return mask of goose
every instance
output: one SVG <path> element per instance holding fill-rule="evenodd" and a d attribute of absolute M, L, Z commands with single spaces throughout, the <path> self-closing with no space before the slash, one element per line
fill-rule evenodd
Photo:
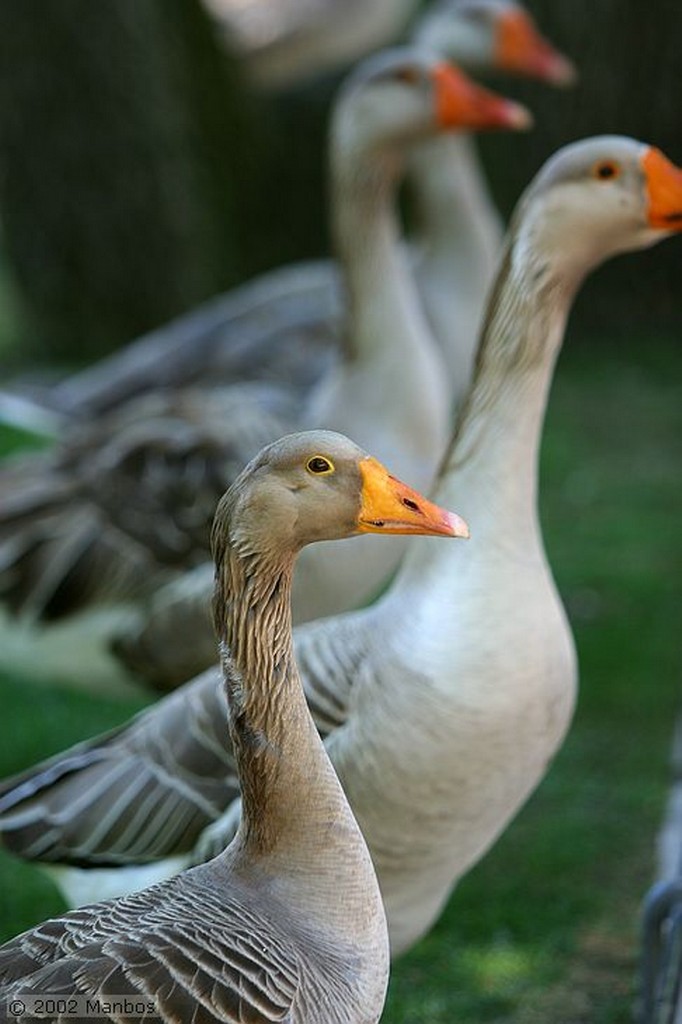
<path fill-rule="evenodd" d="M 190 383 L 248 379 L 287 380 L 302 397 L 340 354 L 344 304 L 337 268 L 331 260 L 301 262 L 272 270 L 137 340 L 113 355 L 68 378 L 37 398 L 65 415 L 87 417 L 103 413 L 147 390 L 183 387 Z M 502 237 L 500 216 L 493 207 L 472 142 L 464 137 L 457 150 L 420 145 L 426 155 L 419 163 L 416 154 L 407 165 L 421 215 L 416 226 L 420 294 L 425 311 L 450 364 L 454 365 L 460 345 L 469 357 L 475 343 L 478 320 Z M 476 74 L 490 70 L 507 71 L 539 79 L 553 85 L 567 85 L 575 76 L 573 65 L 543 38 L 526 10 L 513 0 L 444 0 L 429 7 L 412 32 L 413 42 Z M 479 303 L 474 316 L 459 314 L 473 306 L 472 290 Z M 457 374 L 450 383 L 454 393 L 463 386 Z M 430 279 L 439 283 L 437 289 L 427 286 Z"/>
<path fill-rule="evenodd" d="M 285 427 L 329 427 L 354 434 L 360 443 L 370 444 L 405 477 L 427 487 L 449 432 L 449 399 L 439 354 L 429 334 L 400 247 L 394 200 L 404 154 L 421 140 L 442 131 L 470 128 L 526 126 L 529 116 L 523 108 L 481 88 L 437 57 L 413 48 L 385 52 L 364 63 L 342 88 L 332 122 L 333 228 L 348 294 L 349 314 L 345 359 L 320 381 L 302 407 L 285 391 L 254 382 L 236 387 L 151 392 L 88 424 L 77 424 L 55 452 L 28 457 L 8 469 L 0 506 L 0 590 L 10 606 L 49 620 L 77 611 L 99 600 L 136 599 L 180 571 L 206 559 L 210 511 L 237 466 Z M 293 594 L 297 619 L 344 609 L 371 598 L 398 560 L 401 545 L 387 544 L 364 552 L 352 546 L 339 557 L 333 547 L 305 553 Z M 378 381 L 387 401 L 376 401 Z"/>
<path fill-rule="evenodd" d="M 537 510 L 537 460 L 546 402 L 571 303 L 585 276 L 609 257 L 649 246 L 682 228 L 682 172 L 657 149 L 628 137 L 600 136 L 570 144 L 552 156 L 530 184 L 514 213 L 483 327 L 473 383 L 441 467 L 432 500 L 447 506 L 453 494 L 473 531 L 469 544 L 437 549 L 414 537 L 393 581 L 380 600 L 368 608 L 300 626 L 295 632 L 296 659 L 313 716 L 369 847 L 386 909 L 393 956 L 409 948 L 431 927 L 459 879 L 488 850 L 543 778 L 569 727 L 576 695 L 577 671 L 572 634 L 545 555 Z M 212 669 L 166 697 L 118 730 L 80 745 L 0 785 L 0 832 L 4 848 L 24 858 L 58 866 L 58 882 L 70 900 L 91 889 L 135 887 L 139 868 L 159 878 L 222 847 L 237 826 L 240 812 L 233 756 L 214 726 L 225 712 L 219 673 Z"/>
<path fill-rule="evenodd" d="M 417 0 L 320 0 L 261 0 L 245 3 L 241 0 L 204 0 L 205 5 L 224 35 L 228 49 L 242 57 L 250 78 L 258 85 L 269 90 L 286 88 L 319 74 L 331 72 L 395 40 L 403 29 L 417 4 Z"/>
<path fill-rule="evenodd" d="M 458 408 L 470 384 L 481 319 L 503 242 L 502 222 L 481 171 L 473 137 L 464 131 L 450 138 L 428 139 L 410 153 L 406 175 L 415 201 L 416 220 L 412 233 L 416 282 L 427 319 L 446 361 L 454 409 Z M 413 33 L 416 44 L 436 52 L 456 54 L 464 67 L 477 75 L 493 67 L 500 71 L 535 76 L 558 87 L 572 85 L 577 75 L 573 64 L 542 38 L 526 10 L 509 0 L 441 0 L 428 9 Z"/>
<path fill-rule="evenodd" d="M 290 603 L 292 570 L 297 553 L 305 544 L 362 533 L 467 536 L 468 528 L 459 517 L 439 508 L 389 474 L 385 467 L 343 436 L 323 430 L 289 435 L 267 446 L 240 474 L 218 505 L 211 536 L 216 572 L 214 616 L 220 650 L 231 741 L 243 796 L 242 822 L 232 843 L 215 859 L 156 886 L 112 902 L 100 902 L 37 926 L 0 947 L 0 994 L 7 1000 L 51 993 L 56 998 L 80 995 L 109 1002 L 124 995 L 132 1004 L 145 999 L 162 1021 L 287 1021 L 293 1024 L 371 1024 L 379 1020 L 388 981 L 388 939 L 381 897 L 369 853 L 308 710 L 293 655 Z M 121 1012 L 111 1010 L 104 1019 L 122 1020 Z"/>
<path fill-rule="evenodd" d="M 479 321 L 501 246 L 502 224 L 482 177 L 471 135 L 462 131 L 419 143 L 409 154 L 408 171 L 419 214 L 413 240 L 413 265 L 426 319 L 446 361 L 451 405 L 457 409 L 470 382 Z M 126 670 L 156 689 L 169 690 L 210 665 L 215 654 L 208 612 L 212 577 L 209 563 L 158 589 L 140 616 L 113 631 L 110 649 Z M 482 70 L 490 67 L 536 75 L 556 85 L 567 85 L 575 78 L 574 66 L 543 39 L 525 10 L 509 0 L 444 0 L 432 7 L 413 33 L 419 46 L 461 58 L 466 65 Z M 351 582 L 342 588 L 335 584 L 336 602 L 306 607 L 297 622 L 358 605 Z M 269 287 L 263 281 L 257 294 L 281 302 L 284 296 L 300 296 L 301 281 L 306 278 L 303 268 L 296 268 L 292 292 L 287 291 L 287 277 L 281 273 Z M 270 373 L 283 369 L 282 362 L 293 349 L 287 333 L 275 347 L 275 359 L 259 345 L 260 361 Z M 334 290 L 324 293 L 324 265 L 316 265 L 309 274 L 312 296 L 334 298 Z M 254 336 L 247 331 L 232 349 L 232 373 L 235 369 Z M 306 580 L 305 590 L 310 596 L 326 592 L 323 581 Z M 319 333 L 315 333 L 315 355 L 328 350 L 319 347 Z M 385 547 L 381 550 L 387 560 L 392 553 Z M 376 593 L 367 588 L 363 600 Z M 309 370 L 310 358 L 301 363 Z M 289 361 L 285 372 L 293 372 Z"/>
<path fill-rule="evenodd" d="M 412 149 L 407 162 L 408 179 L 416 200 L 417 221 L 412 235 L 413 267 L 424 313 L 445 360 L 451 405 L 457 410 L 470 382 L 480 318 L 502 243 L 502 223 L 481 173 L 472 136 L 462 131 L 423 142 Z M 561 87 L 575 80 L 575 67 L 543 39 L 525 10 L 509 0 L 444 0 L 431 6 L 412 32 L 417 45 L 448 55 L 479 72 L 494 67 L 504 71 L 531 74 Z M 110 649 L 126 670 L 156 689 L 168 691 L 209 666 L 215 656 L 208 612 L 212 581 L 211 566 L 207 564 L 158 589 L 142 616 L 114 630 Z M 291 298 L 307 275 L 298 267 L 290 294 L 281 274 L 265 294 L 281 300 L 280 289 Z M 323 264 L 316 264 L 309 272 L 311 295 L 323 296 Z M 262 352 L 262 362 L 272 371 L 280 368 L 279 357 Z M 311 610 L 321 616 L 348 607 L 341 604 Z M 277 351 L 292 351 L 287 337 Z M 309 594 L 320 592 L 319 584 L 308 589 Z M 243 354 L 246 339 L 235 347 Z M 330 288 L 327 298 L 331 303 L 336 293 Z M 304 614 L 298 621 L 306 621 L 312 615 Z"/>

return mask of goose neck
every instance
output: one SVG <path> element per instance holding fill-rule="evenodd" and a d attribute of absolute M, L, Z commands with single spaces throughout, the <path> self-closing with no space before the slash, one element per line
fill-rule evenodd
<path fill-rule="evenodd" d="M 420 145 L 410 157 L 409 170 L 410 184 L 415 200 L 415 267 L 421 298 L 434 335 L 441 348 L 450 378 L 451 397 L 454 408 L 459 408 L 471 380 L 480 320 L 501 248 L 502 234 L 500 219 L 491 199 L 481 172 L 473 138 L 464 132 L 439 137 Z"/>
<path fill-rule="evenodd" d="M 334 246 L 341 268 L 347 295 L 349 322 L 353 323 L 352 337 L 346 340 L 355 359 L 373 358 L 384 348 L 397 358 L 395 347 L 406 337 L 405 354 L 415 347 L 404 326 L 406 322 L 418 330 L 422 329 L 414 286 L 400 241 L 400 231 L 394 208 L 401 161 L 396 153 L 379 151 L 360 157 L 337 148 L 332 159 L 332 222 Z M 400 329 L 391 337 L 394 323 Z"/>
<path fill-rule="evenodd" d="M 411 153 L 408 164 L 408 174 L 415 201 L 415 238 L 425 257 L 453 260 L 460 256 L 464 273 L 474 261 L 473 273 L 482 261 L 486 267 L 496 259 L 501 242 L 501 222 L 482 172 L 474 138 L 466 131 L 439 136 L 422 143 Z"/>
<path fill-rule="evenodd" d="M 353 893 L 357 891 L 357 901 L 368 900 L 368 885 L 375 884 L 367 850 L 309 712 L 293 656 L 290 599 L 294 555 L 267 558 L 230 544 L 217 556 L 214 613 L 228 699 L 230 731 L 241 784 L 243 811 L 238 840 L 250 863 L 257 862 L 273 876 L 301 882 L 310 913 L 339 914 L 338 926 L 353 905 Z M 347 882 L 349 902 L 336 910 L 330 895 Z"/>
<path fill-rule="evenodd" d="M 456 504 L 473 527 L 469 553 L 453 557 L 472 558 L 485 547 L 486 557 L 499 550 L 527 555 L 542 549 L 537 514 L 537 483 L 538 451 L 552 372 L 562 342 L 568 310 L 577 283 L 552 271 L 550 261 L 512 240 L 503 257 L 497 281 L 493 289 L 477 355 L 474 379 L 460 415 L 435 488 L 435 501 Z M 416 560 L 428 558 L 433 548 L 422 547 L 422 554 L 415 557 L 413 571 L 418 571 Z"/>

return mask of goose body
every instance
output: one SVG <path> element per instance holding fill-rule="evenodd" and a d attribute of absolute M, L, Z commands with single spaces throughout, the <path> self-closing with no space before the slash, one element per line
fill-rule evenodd
<path fill-rule="evenodd" d="M 218 507 L 212 535 L 216 566 L 215 619 L 220 645 L 231 735 L 243 796 L 243 815 L 235 840 L 213 861 L 120 900 L 91 905 L 28 931 L 0 948 L 0 993 L 4 1000 L 49 992 L 56 999 L 72 996 L 146 998 L 162 1021 L 286 1021 L 292 1024 L 374 1024 L 381 1014 L 388 977 L 388 944 L 384 911 L 370 856 L 309 713 L 292 656 L 290 585 L 295 554 L 304 544 L 366 532 L 466 535 L 466 525 L 403 485 L 346 438 L 322 430 L 286 437 L 263 450 L 237 479 Z M 105 1019 L 122 1019 L 114 1010 Z"/>
<path fill-rule="evenodd" d="M 237 465 L 288 425 L 307 429 L 318 426 L 353 432 L 360 443 L 370 444 L 405 477 L 412 475 L 418 486 L 427 487 L 447 438 L 449 411 L 446 379 L 405 264 L 393 205 L 402 161 L 410 147 L 438 132 L 471 126 L 517 125 L 523 109 L 479 88 L 430 53 L 407 48 L 375 57 L 354 74 L 341 91 L 332 126 L 333 226 L 350 306 L 345 359 L 327 373 L 304 403 L 286 391 L 261 385 L 148 393 L 86 426 L 78 426 L 53 455 L 25 458 L 0 499 L 0 589 L 14 608 L 27 609 L 46 618 L 57 618 L 98 600 L 135 599 L 178 572 L 206 559 L 209 512 Z M 340 557 L 334 549 L 305 552 L 295 586 L 294 604 L 298 620 L 348 607 L 372 597 L 398 560 L 401 547 L 388 543 L 357 552 L 351 544 Z M 40 486 L 36 486 L 33 467 L 40 466 Z M 386 397 L 377 402 L 377 387 Z"/>
<path fill-rule="evenodd" d="M 401 269 L 403 296 L 394 304 L 395 287 L 377 288 L 366 303 L 365 351 L 357 344 L 351 367 L 343 311 L 346 299 L 354 335 L 360 300 L 343 288 L 334 264 L 323 263 L 283 269 L 211 303 L 52 390 L 46 401 L 76 424 L 66 431 L 52 458 L 31 460 L 0 478 L 0 591 L 10 608 L 47 623 L 99 603 L 133 602 L 137 614 L 132 625 L 112 621 L 113 650 L 126 667 L 160 688 L 170 688 L 211 663 L 214 645 L 207 614 L 211 576 L 203 518 L 236 466 L 282 430 L 322 425 L 351 433 L 423 487 L 428 484 L 449 424 L 447 405 L 460 399 L 468 384 L 481 305 L 490 280 L 500 230 L 471 147 L 465 139 L 451 151 L 427 149 L 413 176 L 421 187 L 422 220 L 416 269 L 427 320 L 411 301 L 412 283 Z M 562 58 L 543 41 L 522 9 L 510 0 L 451 0 L 439 5 L 416 37 L 477 67 L 509 67 L 558 82 Z M 311 550 L 304 554 L 294 593 L 295 621 L 337 612 L 373 599 L 395 566 L 402 546 L 396 543 L 366 553 L 360 573 L 357 555 Z M 223 400 L 223 444 L 216 444 L 210 414 L 205 437 L 195 417 L 186 422 L 182 407 L 200 408 L 204 401 L 215 411 Z M 118 476 L 134 503 L 121 509 L 116 484 L 102 494 L 91 486 L 92 465 L 106 465 L 112 482 Z M 221 380 L 256 376 L 268 385 L 262 390 L 242 386 L 243 399 L 221 392 L 203 396 Z M 160 525 L 171 542 L 159 548 L 144 526 L 148 507 L 169 509 Z M 185 481 L 204 465 L 196 508 L 189 505 Z M 371 226 L 374 208 L 365 209 L 351 250 L 360 249 L 364 226 Z M 406 399 L 375 385 L 397 374 Z M 507 127 L 523 127 L 525 115 L 508 107 Z M 449 380 L 427 335 L 430 326 L 444 355 Z M 291 381 L 291 390 L 279 387 L 267 398 L 273 379 Z M 514 62 L 499 42 L 514 39 Z M 148 430 L 128 430 L 148 416 Z M 186 397 L 166 393 L 192 385 Z M 387 317 L 376 317 L 383 294 Z M 381 265 L 368 251 L 364 266 Z M 263 420 L 248 404 L 263 405 Z M 345 355 L 338 355 L 341 337 L 346 338 Z M 427 132 L 409 148 L 427 142 Z"/>
<path fill-rule="evenodd" d="M 488 849 L 543 776 L 570 723 L 576 688 L 576 666 L 571 633 L 545 557 L 537 512 L 537 455 L 549 387 L 572 299 L 588 271 L 613 254 L 647 246 L 682 228 L 682 173 L 656 150 L 629 138 L 607 136 L 578 142 L 558 152 L 539 173 L 517 208 L 487 312 L 472 386 L 439 475 L 434 497 L 445 504 L 455 492 L 474 532 L 470 544 L 439 551 L 426 541 L 414 540 L 391 587 L 374 607 L 300 627 L 296 634 L 296 655 L 310 708 L 370 848 L 386 909 L 393 954 L 404 951 L 430 927 L 458 879 Z M 216 743 L 210 722 L 220 719 L 219 679 L 214 670 L 157 704 L 116 734 L 87 743 L 5 783 L 0 796 L 0 826 L 7 848 L 27 857 L 102 869 L 161 860 L 164 856 L 204 857 L 233 833 L 240 819 L 231 749 Z M 159 809 L 133 837 L 127 826 L 141 805 Z M 185 736 L 184 750 L 174 741 Z"/>
<path fill-rule="evenodd" d="M 409 154 L 408 177 L 417 201 L 417 223 L 409 256 L 424 313 L 444 360 L 451 407 L 457 409 L 470 383 L 480 318 L 500 250 L 503 228 L 483 178 L 472 137 L 462 131 L 419 143 Z M 478 70 L 493 67 L 530 72 L 559 85 L 569 81 L 573 72 L 567 61 L 544 41 L 523 9 L 508 0 L 445 0 L 419 22 L 413 37 L 427 49 L 460 57 Z M 214 656 L 206 610 L 212 581 L 209 565 L 160 589 L 139 621 L 116 632 L 112 645 L 116 655 L 128 669 L 161 689 L 169 689 L 209 666 Z M 333 573 L 335 601 L 318 604 L 318 596 L 328 593 L 320 572 L 327 573 L 320 559 L 310 560 L 310 574 L 299 576 L 302 612 L 297 621 L 335 612 L 370 599 L 379 589 L 369 587 L 360 595 L 354 586 L 354 565 L 337 554 Z M 311 267 L 311 295 L 332 305 L 338 299 L 333 263 Z M 309 373 L 312 361 L 332 355 L 329 346 L 292 346 L 285 336 L 288 351 L 311 355 L 303 364 Z M 336 407 L 347 409 L 347 418 L 326 422 L 343 431 L 358 432 L 353 420 L 356 402 L 339 401 Z M 386 426 L 399 436 L 386 418 L 363 441 L 381 447 Z M 277 275 L 272 299 L 280 302 L 287 289 L 286 270 Z M 261 366 L 279 365 L 282 348 L 277 337 L 274 359 L 263 348 Z M 376 404 L 374 377 L 364 377 L 359 386 L 369 386 L 368 404 Z M 334 342 L 334 330 L 313 333 L 313 339 Z M 402 470 L 416 480 L 416 465 Z M 251 347 L 236 343 L 235 350 L 243 354 Z M 384 545 L 382 555 L 388 560 L 391 553 Z M 297 274 L 294 281 L 300 289 L 302 277 Z M 503 48 L 500 39 L 512 40 Z M 394 461 L 388 449 L 384 457 Z"/>

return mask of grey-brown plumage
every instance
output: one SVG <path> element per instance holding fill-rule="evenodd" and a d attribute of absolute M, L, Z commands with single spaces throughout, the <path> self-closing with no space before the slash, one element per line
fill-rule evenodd
<path fill-rule="evenodd" d="M 219 505 L 212 534 L 216 567 L 215 622 L 221 645 L 232 740 L 243 793 L 243 821 L 234 842 L 216 860 L 134 895 L 86 907 L 26 932 L 0 949 L 0 999 L 32 994 L 109 996 L 127 994 L 149 998 L 162 1021 L 290 1022 L 294 1024 L 372 1024 L 379 1019 L 387 983 L 388 955 L 386 924 L 377 883 L 367 849 L 308 712 L 292 654 L 289 581 L 298 548 L 315 540 L 344 537 L 361 529 L 365 454 L 345 438 L 323 431 L 286 438 L 268 448 L 248 466 Z M 312 458 L 328 460 L 332 471 L 316 476 Z"/>
<path fill-rule="evenodd" d="M 353 222 L 343 231 L 350 244 L 336 246 L 341 265 L 364 250 L 354 281 L 364 285 L 364 338 L 359 328 L 360 288 L 347 279 L 342 289 L 337 268 L 328 261 L 285 268 L 217 299 L 53 389 L 46 401 L 78 421 L 53 460 L 38 463 L 44 479 L 37 495 L 27 461 L 24 479 L 0 480 L 0 488 L 14 489 L 12 515 L 5 517 L 0 498 L 0 592 L 12 609 L 53 620 L 97 603 L 144 598 L 206 555 L 206 513 L 230 478 L 230 465 L 249 457 L 265 442 L 283 431 L 321 425 L 351 432 L 408 477 L 426 487 L 448 429 L 448 398 L 458 399 L 467 386 L 479 315 L 497 254 L 500 230 L 471 147 L 461 138 L 459 148 L 438 151 L 427 147 L 446 125 L 435 125 L 431 103 L 422 107 L 418 123 L 411 115 L 429 96 L 427 62 L 408 61 L 400 106 L 385 89 L 387 118 L 384 122 L 359 101 L 349 122 L 374 124 L 372 145 L 355 162 L 356 191 L 367 193 Z M 109 432 L 125 430 L 126 418 L 141 416 L 144 393 L 202 385 L 209 408 L 217 403 L 208 390 L 218 382 L 253 379 L 286 381 L 291 391 L 287 414 L 269 427 L 267 402 L 235 416 L 225 404 L 223 434 L 215 450 L 210 427 L 188 447 L 186 425 L 178 413 L 182 398 L 169 416 L 168 434 L 135 439 L 133 454 L 108 441 Z M 404 151 L 428 144 L 414 172 L 423 217 L 414 259 L 420 295 L 433 335 L 445 353 L 450 380 L 440 365 L 427 368 L 425 353 L 432 340 L 425 324 L 426 344 L 414 335 L 421 311 L 415 315 L 410 292 L 380 251 L 368 247 L 366 233 L 386 195 L 386 168 L 395 189 Z M 428 49 L 477 68 L 506 67 L 499 40 L 507 20 L 522 14 L 514 0 L 469 0 L 440 4 L 416 34 Z M 182 649 L 169 668 L 160 652 L 184 632 L 187 621 L 179 589 L 152 608 L 149 630 L 144 621 L 116 641 L 115 651 L 125 664 L 166 688 L 208 664 L 206 656 L 183 659 Z M 373 598 L 395 567 L 399 548 L 384 545 L 381 554 L 366 552 L 376 562 L 373 571 L 325 573 L 313 552 L 309 577 L 293 598 L 298 621 L 360 605 Z M 556 63 L 546 62 L 551 49 L 528 24 L 524 47 L 518 48 L 516 71 L 556 81 Z M 525 126 L 526 112 L 508 103 L 506 115 L 448 127 Z M 185 484 L 205 461 L 209 473 L 195 507 Z M 365 84 L 387 85 L 389 65 L 367 67 Z M 193 604 L 190 610 L 210 657 L 212 649 L 210 629 Z M 88 485 L 101 461 L 108 465 L 111 487 Z M 390 385 L 376 391 L 375 380 L 386 383 L 397 366 L 404 372 L 400 394 Z M 89 418 L 106 413 L 104 440 Z M 157 517 L 156 531 L 145 529 L 151 505 Z M 380 338 L 390 339 L 393 351 L 378 355 Z M 231 437 L 234 420 L 244 419 L 240 433 Z M 391 109 L 401 113 L 390 133 Z M 71 445 L 74 434 L 90 446 Z M 112 412 L 132 401 L 132 411 Z M 398 237 L 391 224 L 385 238 Z M 182 623 L 172 611 L 181 606 Z M 538 45 L 545 62 L 538 64 Z"/>
<path fill-rule="evenodd" d="M 343 303 L 339 269 L 330 261 L 312 261 L 289 265 L 270 272 L 208 302 L 134 342 L 126 348 L 73 375 L 37 396 L 39 400 L 61 413 L 83 419 L 107 413 L 119 405 L 149 391 L 178 389 L 199 384 L 206 386 L 245 380 L 273 382 L 287 381 L 299 397 L 306 393 L 339 356 L 338 344 L 342 337 Z"/>
<path fill-rule="evenodd" d="M 218 499 L 242 466 L 293 417 L 293 398 L 283 391 L 254 384 L 235 389 L 189 389 L 173 392 L 151 392 L 99 419 L 73 426 L 53 452 L 23 456 L 3 465 L 0 481 L 0 595 L 12 610 L 49 620 L 77 611 L 92 603 L 131 599 L 152 591 L 175 574 L 205 560 L 209 555 L 209 525 Z"/>

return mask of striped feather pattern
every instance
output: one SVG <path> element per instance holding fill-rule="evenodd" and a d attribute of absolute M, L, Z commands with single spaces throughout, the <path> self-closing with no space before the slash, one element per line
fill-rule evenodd
<path fill-rule="evenodd" d="M 9 462 L 0 470 L 0 594 L 14 611 L 21 610 L 46 619 L 55 619 L 83 608 L 91 602 L 125 600 L 153 591 L 174 574 L 208 558 L 209 527 L 217 500 L 244 465 L 263 445 L 287 430 L 293 411 L 285 392 L 253 384 L 235 388 L 148 394 L 103 418 L 73 427 L 53 452 Z"/>
<path fill-rule="evenodd" d="M 132 724 L 76 746 L 65 756 L 56 756 L 43 763 L 38 771 L 29 771 L 4 782 L 0 790 L 0 813 L 3 823 L 3 844 L 10 850 L 33 859 L 88 865 L 108 865 L 149 862 L 173 852 L 190 852 L 202 829 L 219 816 L 228 800 L 238 793 L 236 771 L 225 726 L 227 711 L 220 673 L 215 669 L 135 718 Z"/>
<path fill-rule="evenodd" d="M 138 715 L 131 724 L 80 744 L 0 784 L 0 837 L 5 848 L 25 858 L 88 867 L 145 863 L 183 853 L 195 856 L 198 843 L 203 859 L 220 851 L 233 837 L 239 817 L 229 810 L 240 793 L 229 735 L 224 726 L 227 710 L 221 672 L 214 668 Z M 345 722 L 356 669 L 370 648 L 361 612 L 298 628 L 295 645 L 296 657 L 311 712 L 322 737 Z M 207 842 L 201 843 L 202 832 L 212 825 Z"/>
<path fill-rule="evenodd" d="M 106 999 L 114 995 L 144 996 L 153 1001 L 161 1021 L 229 1022 L 235 1024 L 313 1020 L 300 1015 L 300 987 L 304 972 L 296 935 L 278 925 L 276 908 L 263 908 L 254 890 L 234 884 L 226 890 L 220 867 L 192 872 L 114 902 L 90 905 L 39 926 L 0 948 L 0 991 L 4 999 L 51 992 L 56 998 L 82 993 Z"/>
<path fill-rule="evenodd" d="M 304 395 L 339 358 L 342 340 L 342 300 L 338 269 L 333 262 L 324 260 L 293 264 L 268 273 L 206 303 L 145 336 L 116 353 L 57 384 L 43 399 L 47 404 L 73 416 L 99 416 L 147 392 L 181 390 L 194 385 L 209 386 L 246 381 L 288 382 L 298 395 Z"/>

